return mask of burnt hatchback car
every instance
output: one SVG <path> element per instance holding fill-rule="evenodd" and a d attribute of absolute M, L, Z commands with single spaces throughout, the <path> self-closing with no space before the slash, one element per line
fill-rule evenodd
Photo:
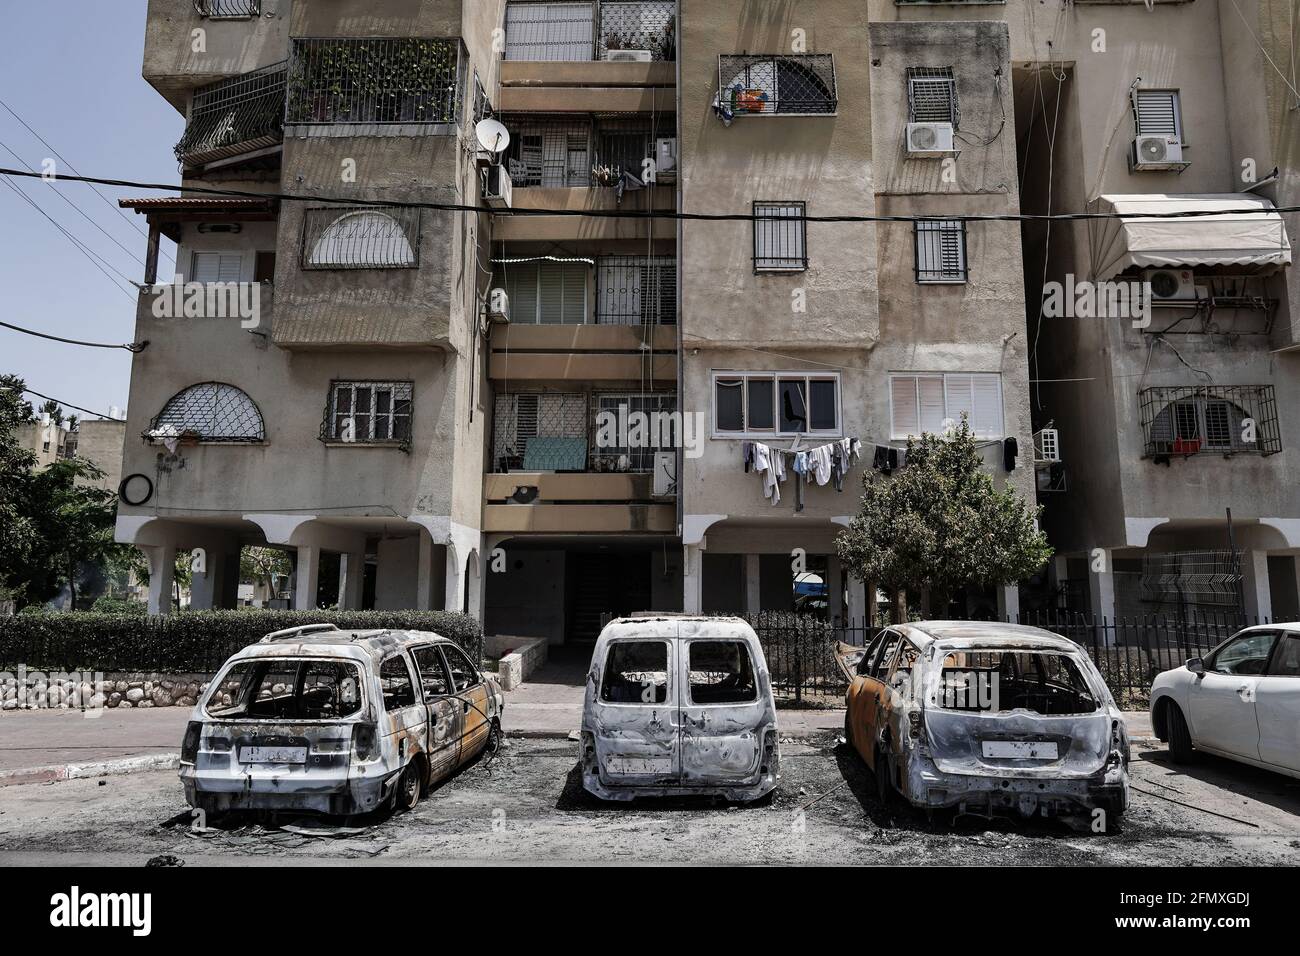
<path fill-rule="evenodd" d="M 926 621 L 886 628 L 865 648 L 839 644 L 836 655 L 848 680 L 845 738 L 872 770 L 882 804 L 896 792 L 916 807 L 975 815 L 1078 816 L 1104 809 L 1106 826 L 1118 819 L 1128 805 L 1129 740 L 1123 718 L 1096 666 L 1078 644 L 1039 628 L 984 622 Z"/>
<path fill-rule="evenodd" d="M 414 808 L 424 789 L 443 779 L 485 749 L 499 744 L 503 696 L 494 678 L 484 675 L 459 646 L 436 633 L 398 630 L 341 631 L 332 625 L 310 625 L 276 632 L 231 656 L 194 709 L 182 746 L 180 774 L 188 804 L 208 812 L 250 809 L 310 810 L 336 815 L 364 813 L 386 805 L 403 809 Z"/>
<path fill-rule="evenodd" d="M 601 799 L 626 801 L 643 796 L 711 795 L 742 802 L 759 799 L 773 790 L 778 780 L 779 751 L 774 704 L 765 656 L 753 629 L 741 619 L 659 615 L 615 619 L 603 629 L 596 643 L 588 675 L 581 730 L 583 786 Z"/>

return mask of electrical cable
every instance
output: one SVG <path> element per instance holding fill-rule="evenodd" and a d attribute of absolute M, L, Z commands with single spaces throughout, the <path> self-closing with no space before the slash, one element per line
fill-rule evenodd
<path fill-rule="evenodd" d="M 28 388 L 24 388 L 23 392 L 27 394 L 31 394 L 44 399 L 55 402 L 62 406 L 99 417 L 106 420 L 124 422 L 125 420 L 100 412 L 84 408 L 62 400 L 49 396 Z"/>
<path fill-rule="evenodd" d="M 135 353 L 142 351 L 148 344 L 147 340 L 142 342 L 125 344 L 97 343 L 65 338 L 25 328 L 2 321 L 0 321 L 0 326 L 22 333 L 67 344 L 89 347 L 113 349 L 122 349 Z"/>

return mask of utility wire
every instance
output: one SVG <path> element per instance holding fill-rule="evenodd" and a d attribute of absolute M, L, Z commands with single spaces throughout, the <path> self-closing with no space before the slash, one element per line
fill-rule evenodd
<path fill-rule="evenodd" d="M 24 388 L 24 393 L 31 394 L 49 401 L 53 401 L 61 406 L 79 411 L 112 421 L 124 422 L 125 420 L 103 413 L 81 407 L 49 396 L 28 388 Z"/>
<path fill-rule="evenodd" d="M 125 344 L 95 343 L 61 337 L 25 328 L 2 321 L 0 321 L 0 325 L 15 331 L 63 343 L 89 347 L 113 349 L 123 349 L 135 353 L 142 351 L 148 345 L 147 341 Z"/>
<path fill-rule="evenodd" d="M 437 211 L 481 213 L 495 215 L 565 217 L 603 219 L 652 219 L 723 222 L 728 221 L 754 222 L 765 218 L 755 213 L 710 214 L 655 210 L 636 211 L 618 210 L 514 208 L 507 213 L 493 207 L 451 203 L 381 200 L 308 194 L 290 194 L 153 183 L 98 177 L 60 175 L 59 180 L 120 187 L 265 200 L 329 203 L 355 207 L 428 209 Z M 948 212 L 932 215 L 852 215 L 791 217 L 805 222 L 828 223 L 930 222 L 943 221 L 995 222 L 1154 219 L 1189 219 L 1229 215 L 1258 215 L 1262 210 L 1258 206 L 1233 209 L 1156 212 L 1086 212 L 1047 214 L 1019 213 L 989 214 Z M 42 174 L 23 170 L 0 167 L 0 175 L 27 178 L 39 178 Z M 1269 212 L 1300 213 L 1300 206 L 1274 206 Z"/>

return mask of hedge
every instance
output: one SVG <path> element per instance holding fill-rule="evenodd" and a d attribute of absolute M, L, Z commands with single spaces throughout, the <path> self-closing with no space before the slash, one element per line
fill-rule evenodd
<path fill-rule="evenodd" d="M 476 660 L 482 656 L 482 628 L 478 621 L 465 614 L 440 611 L 303 611 L 248 609 L 240 610 L 184 611 L 165 616 L 143 616 L 127 613 L 62 612 L 0 617 L 0 669 L 13 672 L 21 665 L 47 672 L 87 671 L 91 672 L 214 673 L 231 654 L 273 631 L 309 623 L 332 623 L 342 629 L 411 629 L 437 632 L 461 645 Z"/>

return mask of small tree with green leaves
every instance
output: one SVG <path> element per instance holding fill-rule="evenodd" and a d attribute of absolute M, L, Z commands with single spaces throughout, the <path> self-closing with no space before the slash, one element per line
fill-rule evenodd
<path fill-rule="evenodd" d="M 922 435 L 919 440 L 909 439 L 905 468 L 888 476 L 869 470 L 864 477 L 859 513 L 837 538 L 836 547 L 843 566 L 862 581 L 875 582 L 889 594 L 905 591 L 910 597 L 928 589 L 931 608 L 946 609 L 952 593 L 964 588 L 1010 585 L 1039 571 L 1053 552 L 1036 522 L 1042 508 L 1029 504 L 1011 487 L 996 489 L 987 471 L 965 415 L 948 436 Z"/>

